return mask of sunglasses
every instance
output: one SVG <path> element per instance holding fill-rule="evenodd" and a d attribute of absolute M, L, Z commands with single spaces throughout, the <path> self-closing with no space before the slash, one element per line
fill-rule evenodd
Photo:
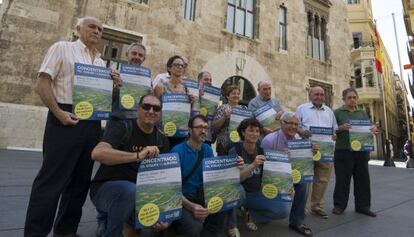
<path fill-rule="evenodd" d="M 162 108 L 160 105 L 147 104 L 145 103 L 146 104 L 141 104 L 140 106 L 143 110 L 148 111 L 152 108 L 154 112 L 160 112 Z"/>

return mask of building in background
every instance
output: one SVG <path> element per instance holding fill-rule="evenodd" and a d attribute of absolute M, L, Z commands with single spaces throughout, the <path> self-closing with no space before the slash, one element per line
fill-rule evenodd
<path fill-rule="evenodd" d="M 379 158 L 385 157 L 384 149 L 386 137 L 392 140 L 393 144 L 397 144 L 406 138 L 406 132 L 404 133 L 398 122 L 400 118 L 398 113 L 396 79 L 392 63 L 380 37 L 373 20 L 371 4 L 370 0 L 347 0 L 347 6 L 351 36 L 353 41 L 351 46 L 352 74 L 351 86 L 357 89 L 359 96 L 359 102 L 361 107 L 365 108 L 371 118 L 383 131 L 382 136 L 377 137 L 375 151 L 373 155 Z"/>
<path fill-rule="evenodd" d="M 59 40 L 74 40 L 73 27 L 79 17 L 87 15 L 95 16 L 103 21 L 104 25 L 102 43 L 99 48 L 108 66 L 115 68 L 126 60 L 124 56 L 127 45 L 133 42 L 142 42 L 147 48 L 147 56 L 144 65 L 151 68 L 153 75 L 166 71 L 166 61 L 171 55 L 179 54 L 189 58 L 188 76 L 195 78 L 199 71 L 206 70 L 212 73 L 214 86 L 223 87 L 233 84 L 239 84 L 242 90 L 242 102 L 245 103 L 256 95 L 256 85 L 261 80 L 268 80 L 272 82 L 274 95 L 285 108 L 294 110 L 298 105 L 308 100 L 307 91 L 311 86 L 319 85 L 325 89 L 328 105 L 335 108 L 341 105 L 341 91 L 348 86 L 351 75 L 349 26 L 347 20 L 346 4 L 341 0 L 279 0 L 273 1 L 237 0 L 218 1 L 184 0 L 167 1 L 161 0 L 123 0 L 111 1 L 61 0 L 53 1 L 23 0 L 3 0 L 0 9 L 0 53 L 2 85 L 0 89 L 0 127 L 0 147 L 41 147 L 45 110 L 39 98 L 34 91 L 34 80 L 43 56 L 50 45 Z"/>
<path fill-rule="evenodd" d="M 412 0 L 402 0 L 404 12 L 404 21 L 407 34 L 409 41 L 407 47 L 407 51 L 411 65 L 410 65 L 406 68 L 410 70 L 414 70 L 413 68 L 414 62 L 414 1 Z M 410 83 L 410 89 L 412 97 L 414 98 L 414 89 L 412 83 Z"/>

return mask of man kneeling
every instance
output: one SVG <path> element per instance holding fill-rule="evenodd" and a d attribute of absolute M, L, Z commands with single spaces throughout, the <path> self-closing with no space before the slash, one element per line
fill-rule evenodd
<path fill-rule="evenodd" d="M 208 209 L 204 207 L 203 181 L 202 174 L 202 159 L 214 156 L 213 154 L 212 148 L 204 142 L 207 137 L 208 125 L 207 119 L 201 115 L 196 115 L 190 119 L 188 123 L 189 135 L 189 139 L 175 146 L 171 152 L 176 152 L 179 154 L 180 158 L 182 177 L 183 207 L 183 215 L 181 219 L 173 222 L 173 226 L 177 229 L 177 231 L 186 236 L 196 237 L 200 235 L 202 231 L 208 236 L 213 236 L 225 230 L 225 221 L 227 216 L 227 212 L 222 212 L 210 215 Z"/>
<path fill-rule="evenodd" d="M 139 162 L 148 157 L 153 157 L 169 151 L 169 144 L 167 138 L 155 127 L 159 120 L 162 106 L 160 100 L 156 97 L 152 95 L 146 95 L 140 98 L 138 109 L 138 117 L 136 121 L 111 121 L 107 124 L 102 141 L 96 146 L 92 152 L 92 158 L 102 163 L 91 184 L 90 191 L 90 197 L 97 210 L 107 215 L 106 224 L 106 229 L 102 236 L 105 237 L 123 237 L 122 232 L 124 223 L 134 227 L 135 223 L 135 201 L 136 179 L 138 170 Z M 168 227 L 169 223 L 158 223 L 152 227 L 157 231 L 162 230 Z"/>

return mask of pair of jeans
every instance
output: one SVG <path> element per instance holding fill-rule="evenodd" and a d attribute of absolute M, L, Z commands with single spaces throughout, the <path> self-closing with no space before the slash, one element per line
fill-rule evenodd
<path fill-rule="evenodd" d="M 223 232 L 225 228 L 225 224 L 228 217 L 228 211 L 211 214 L 204 220 L 195 219 L 192 213 L 188 209 L 183 208 L 182 215 L 181 219 L 174 221 L 173 225 L 179 234 L 189 237 L 210 236 L 214 236 L 218 235 Z"/>
<path fill-rule="evenodd" d="M 247 208 L 252 218 L 252 221 L 256 223 L 266 223 L 273 220 L 283 219 L 287 217 L 289 212 L 289 208 L 291 207 L 291 203 L 277 200 L 273 200 L 265 198 L 261 191 L 251 192 L 245 192 L 244 188 L 241 188 L 241 206 Z M 228 228 L 232 228 L 237 227 L 237 223 L 236 207 L 231 212 L 231 217 L 228 223 Z"/>
<path fill-rule="evenodd" d="M 290 224 L 297 225 L 304 224 L 305 216 L 305 208 L 307 197 L 307 184 L 305 183 L 294 184 L 295 195 L 292 203 L 276 200 L 270 200 L 265 198 L 261 191 L 253 192 L 245 192 L 243 188 L 241 188 L 241 205 L 247 208 L 252 218 L 255 223 L 265 223 L 274 220 L 283 219 L 287 217 L 289 208 L 290 207 L 290 211 L 289 220 Z M 236 212 L 234 208 L 227 226 L 230 228 L 237 226 L 236 221 L 237 221 Z"/>
<path fill-rule="evenodd" d="M 305 216 L 305 209 L 307 198 L 307 183 L 300 183 L 298 184 L 294 184 L 295 194 L 293 200 L 289 218 L 289 223 L 295 225 L 297 225 L 304 224 Z"/>
<path fill-rule="evenodd" d="M 135 200 L 136 184 L 132 182 L 123 180 L 119 180 L 117 181 L 108 181 L 102 184 L 99 188 L 97 192 L 92 197 L 91 195 L 91 200 L 95 206 L 98 212 L 106 214 L 106 229 L 102 236 L 103 237 L 122 237 L 123 224 L 126 223 L 132 226 L 135 226 Z"/>
<path fill-rule="evenodd" d="M 172 224 L 179 234 L 190 237 L 198 237 L 202 235 L 202 233 L 208 236 L 213 236 L 217 235 L 225 230 L 226 225 L 229 215 L 228 211 L 221 212 L 213 214 L 209 214 L 205 220 L 195 219 L 192 213 L 183 207 L 182 211 L 182 215 L 181 219 L 174 221 Z M 192 202 L 196 203 L 190 200 L 198 200 L 201 198 L 196 196 L 200 194 L 192 193 L 190 194 L 185 194 L 185 197 Z"/>

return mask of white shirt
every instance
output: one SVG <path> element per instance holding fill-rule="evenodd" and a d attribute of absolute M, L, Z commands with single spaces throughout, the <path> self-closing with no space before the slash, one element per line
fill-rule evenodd
<path fill-rule="evenodd" d="M 73 104 L 74 71 L 74 63 L 80 63 L 106 67 L 105 66 L 105 62 L 100 58 L 100 53 L 96 50 L 92 52 L 79 40 L 72 42 L 61 41 L 54 44 L 50 47 L 44 59 L 39 71 L 50 75 L 52 79 L 52 91 L 58 103 L 67 104 Z M 94 59 L 90 56 L 93 54 L 95 55 Z"/>
<path fill-rule="evenodd" d="M 170 77 L 169 73 L 167 71 L 166 73 L 162 73 L 157 75 L 153 80 L 152 83 L 152 87 L 154 88 L 159 84 L 164 84 L 164 83 L 169 81 Z"/>
<path fill-rule="evenodd" d="M 328 107 L 324 105 L 320 108 L 315 107 L 312 103 L 308 102 L 301 105 L 297 108 L 296 115 L 298 116 L 301 128 L 305 130 L 309 130 L 310 126 L 322 127 L 326 127 L 333 128 L 335 131 L 338 127 L 333 111 Z"/>

